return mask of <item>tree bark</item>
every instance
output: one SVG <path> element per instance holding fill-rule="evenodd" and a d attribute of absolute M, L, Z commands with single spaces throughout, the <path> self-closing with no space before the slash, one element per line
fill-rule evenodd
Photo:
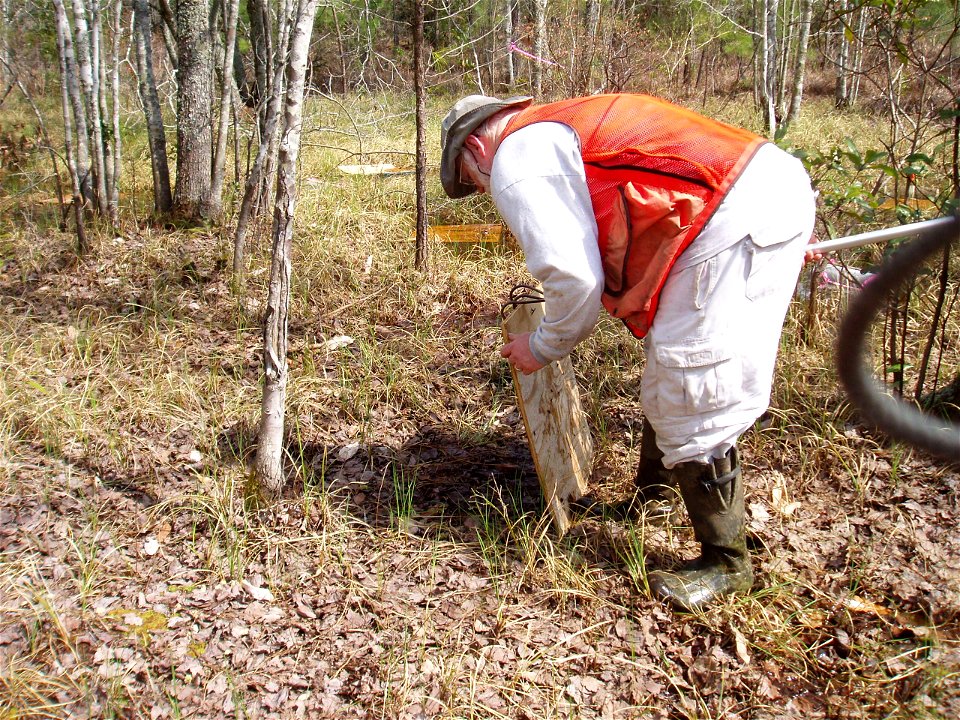
<path fill-rule="evenodd" d="M 861 5 L 858 11 L 857 29 L 854 42 L 852 60 L 848 62 L 850 78 L 847 93 L 847 105 L 854 105 L 857 101 L 859 93 L 860 82 L 863 76 L 863 64 L 865 57 L 865 36 L 870 16 L 873 9 L 868 5 Z"/>
<path fill-rule="evenodd" d="M 16 81 L 13 74 L 10 70 L 12 61 L 9 43 L 12 12 L 12 0 L 0 0 L 0 83 L 5 85 L 17 82 Z"/>
<path fill-rule="evenodd" d="M 59 67 L 61 78 L 61 105 L 64 123 L 64 142 L 65 156 L 72 187 L 72 207 L 76 223 L 77 243 L 77 253 L 84 256 L 88 249 L 88 243 L 85 232 L 83 210 L 84 200 L 81 179 L 73 144 L 73 120 L 74 108 L 69 87 L 72 83 L 68 52 L 69 28 L 61 0 L 54 0 L 55 4 Z"/>
<path fill-rule="evenodd" d="M 233 282 L 236 287 L 242 285 L 245 268 L 245 247 L 249 224 L 259 204 L 263 174 L 268 161 L 268 155 L 274 147 L 274 142 L 278 121 L 280 104 L 284 86 L 283 77 L 285 64 L 278 61 L 271 86 L 273 90 L 266 105 L 265 128 L 261 135 L 257 155 L 245 184 L 245 190 L 239 213 L 234 247 L 233 268 Z M 278 30 L 279 47 L 287 47 L 291 20 L 291 0 L 285 0 L 279 19 L 280 26 Z"/>
<path fill-rule="evenodd" d="M 514 34 L 513 14 L 514 12 L 514 0 L 505 0 L 505 11 L 504 24 L 507 48 L 506 57 L 507 88 L 513 89 L 516 81 L 514 59 L 512 48 L 515 41 Z"/>
<path fill-rule="evenodd" d="M 168 58 L 174 71 L 178 68 L 176 19 L 175 15 L 169 4 L 168 0 L 159 0 L 158 4 L 160 11 L 161 21 L 160 26 Z"/>
<path fill-rule="evenodd" d="M 259 129 L 262 136 L 265 127 L 266 105 L 266 99 L 271 97 L 270 77 L 275 65 L 272 55 L 269 16 L 266 5 L 267 0 L 247 0 L 247 10 L 250 26 L 250 40 L 253 58 L 254 80 L 254 86 L 251 95 L 257 106 Z"/>
<path fill-rule="evenodd" d="M 120 118 L 121 114 L 120 67 L 120 56 L 122 33 L 123 0 L 114 0 L 113 29 L 113 43 L 111 61 L 111 110 L 112 140 L 108 145 L 111 150 L 112 167 L 110 173 L 112 181 L 109 190 L 108 204 L 111 221 L 116 225 L 119 220 L 119 188 L 122 171 L 122 139 Z"/>
<path fill-rule="evenodd" d="M 535 0 L 534 8 L 535 12 L 534 25 L 534 44 L 533 53 L 536 57 L 533 61 L 533 92 L 536 97 L 541 97 L 543 89 L 543 64 L 541 60 L 544 56 L 546 44 L 546 13 L 548 0 Z"/>
<path fill-rule="evenodd" d="M 183 220 L 192 221 L 206 220 L 211 216 L 207 203 L 211 185 L 211 163 L 212 137 L 211 126 L 212 60 L 209 15 L 209 0 L 179 0 L 176 11 L 178 68 L 177 73 L 177 174 L 174 195 L 174 214 Z"/>
<path fill-rule="evenodd" d="M 99 70 L 94 63 L 94 54 L 99 58 L 100 52 L 95 43 L 91 48 L 91 33 L 87 18 L 86 0 L 73 0 L 75 40 L 75 48 L 84 108 L 86 112 L 89 133 L 89 143 L 93 172 L 92 183 L 94 190 L 94 201 L 97 212 L 105 216 L 107 212 L 106 202 L 107 194 L 106 187 L 104 151 L 99 97 L 100 93 Z"/>
<path fill-rule="evenodd" d="M 153 179 L 153 191 L 155 212 L 163 214 L 169 212 L 173 204 L 167 155 L 166 140 L 161 107 L 156 85 L 153 67 L 152 38 L 152 24 L 148 0 L 134 0 L 134 35 L 138 68 L 139 91 L 146 121 Z"/>
<path fill-rule="evenodd" d="M 589 93 L 592 84 L 593 62 L 596 51 L 596 40 L 600 10 L 599 0 L 585 0 L 583 26 L 580 34 L 581 38 L 580 47 L 578 51 L 579 59 L 578 63 L 577 94 Z"/>
<path fill-rule="evenodd" d="M 236 44 L 236 38 L 239 0 L 224 0 L 223 8 L 224 12 L 225 44 L 223 52 L 223 65 L 219 120 L 216 149 L 213 164 L 210 193 L 207 203 L 211 219 L 219 220 L 222 214 L 225 167 L 231 103 L 233 88 L 233 57 Z"/>
<path fill-rule="evenodd" d="M 276 497 L 284 485 L 283 465 L 284 447 L 284 411 L 288 369 L 286 358 L 291 269 L 291 250 L 297 197 L 296 172 L 302 126 L 303 97 L 309 46 L 318 0 L 301 0 L 292 34 L 286 67 L 287 90 L 284 113 L 284 124 L 279 153 L 278 179 L 273 230 L 273 249 L 271 275 L 264 328 L 264 366 L 265 378 L 255 471 L 259 487 L 266 497 Z"/>
<path fill-rule="evenodd" d="M 849 49 L 846 36 L 847 22 L 848 0 L 841 0 L 840 6 L 839 31 L 839 48 L 837 60 L 837 72 L 835 88 L 835 104 L 838 108 L 848 104 L 849 97 L 848 78 L 848 63 Z"/>
<path fill-rule="evenodd" d="M 429 268 L 429 247 L 427 234 L 426 169 L 426 121 L 423 53 L 424 37 L 424 15 L 423 0 L 415 0 L 415 11 L 413 23 L 414 73 L 416 112 L 416 247 L 415 267 L 419 272 L 426 272 Z"/>
<path fill-rule="evenodd" d="M 764 115 L 768 130 L 769 138 L 775 138 L 777 129 L 776 100 L 777 84 L 777 60 L 778 54 L 777 31 L 777 17 L 779 0 L 764 0 L 763 39 L 763 85 Z"/>
<path fill-rule="evenodd" d="M 801 105 L 804 85 L 806 64 L 813 10 L 813 0 L 803 0 L 801 11 L 798 45 L 794 66 L 794 72 L 790 106 L 787 114 L 786 123 L 792 123 L 798 118 Z"/>
<path fill-rule="evenodd" d="M 81 196 L 83 203 L 93 203 L 95 198 L 92 183 L 88 127 L 74 52 L 72 32 L 66 12 L 63 0 L 53 0 L 59 53 L 62 62 L 61 77 L 72 112 L 73 124 L 76 128 L 76 150 L 73 171 L 77 176 Z"/>

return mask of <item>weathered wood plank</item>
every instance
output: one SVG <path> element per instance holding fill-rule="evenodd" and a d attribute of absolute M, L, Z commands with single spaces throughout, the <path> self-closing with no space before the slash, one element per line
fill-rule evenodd
<path fill-rule="evenodd" d="M 511 369 L 532 455 L 545 501 L 559 535 L 564 535 L 570 526 L 569 503 L 585 494 L 593 463 L 593 443 L 580 402 L 579 393 L 571 362 L 569 356 L 530 375 L 519 373 L 511 364 Z M 544 314 L 543 302 L 518 305 L 502 322 L 504 338 L 535 330 Z"/>

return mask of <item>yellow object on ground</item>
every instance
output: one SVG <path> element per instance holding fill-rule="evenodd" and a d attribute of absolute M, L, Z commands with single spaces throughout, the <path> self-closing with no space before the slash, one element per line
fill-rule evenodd
<path fill-rule="evenodd" d="M 409 174 L 415 172 L 412 169 L 399 167 L 392 164 L 382 163 L 377 164 L 347 164 L 339 165 L 338 169 L 345 174 L 360 175 L 384 175 Z"/>

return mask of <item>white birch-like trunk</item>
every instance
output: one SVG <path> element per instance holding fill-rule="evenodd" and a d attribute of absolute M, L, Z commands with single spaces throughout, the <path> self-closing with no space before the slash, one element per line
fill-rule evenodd
<path fill-rule="evenodd" d="M 210 194 L 207 204 L 212 218 L 219 219 L 222 214 L 226 154 L 232 95 L 233 95 L 233 57 L 236 44 L 237 24 L 239 0 L 225 0 L 224 5 L 225 45 L 223 50 L 222 81 L 217 141 L 213 163 Z"/>
<path fill-rule="evenodd" d="M 797 0 L 786 0 L 779 10 L 780 14 L 777 19 L 778 54 L 777 61 L 777 83 L 775 105 L 778 111 L 778 117 L 785 117 L 788 102 L 787 91 L 787 82 L 794 52 L 795 33 L 793 20 L 795 13 Z"/>
<path fill-rule="evenodd" d="M 839 31 L 839 46 L 837 60 L 837 73 L 835 89 L 835 106 L 841 107 L 847 104 L 849 98 L 848 83 L 848 61 L 849 49 L 846 34 L 846 21 L 848 6 L 847 0 L 841 0 L 840 6 Z"/>
<path fill-rule="evenodd" d="M 77 175 L 81 197 L 85 203 L 93 203 L 95 199 L 92 182 L 88 126 L 76 64 L 72 31 L 66 12 L 63 0 L 53 0 L 59 53 L 63 64 L 61 76 L 72 113 L 72 124 L 75 128 L 76 138 L 74 171 Z"/>
<path fill-rule="evenodd" d="M 59 68 L 61 77 L 61 102 L 64 125 L 64 145 L 67 168 L 71 179 L 72 195 L 71 205 L 75 218 L 78 243 L 78 254 L 83 255 L 88 250 L 83 217 L 84 196 L 73 141 L 73 117 L 74 109 L 70 91 L 71 71 L 68 61 L 67 43 L 69 39 L 69 30 L 62 4 L 57 7 L 59 0 L 55 0 Z"/>
<path fill-rule="evenodd" d="M 805 77 L 806 64 L 813 11 L 813 0 L 802 0 L 799 36 L 794 64 L 791 100 L 786 122 L 791 123 L 798 119 L 802 100 Z"/>
<path fill-rule="evenodd" d="M 99 61 L 100 49 L 91 39 L 91 33 L 87 17 L 88 11 L 86 0 L 73 0 L 75 48 L 84 107 L 86 111 L 89 134 L 89 142 L 93 171 L 92 183 L 95 189 L 95 205 L 98 212 L 103 215 L 107 215 L 106 198 L 107 199 L 101 115 L 99 99 L 100 92 L 99 69 L 93 61 Z"/>
<path fill-rule="evenodd" d="M 249 225 L 258 207 L 263 175 L 268 163 L 268 156 L 275 147 L 274 140 L 278 123 L 280 104 L 284 88 L 283 77 L 285 67 L 282 62 L 277 62 L 271 84 L 272 91 L 265 106 L 264 122 L 265 126 L 261 134 L 257 154 L 245 184 L 245 191 L 238 216 L 236 236 L 234 241 L 233 280 L 235 286 L 241 285 L 245 267 L 245 246 Z M 278 46 L 287 47 L 290 32 L 292 0 L 284 0 L 284 5 L 279 17 Z"/>
<path fill-rule="evenodd" d="M 111 76 L 111 90 L 113 142 L 113 169 L 112 173 L 113 183 L 109 200 L 111 211 L 111 219 L 115 224 L 119 218 L 119 188 L 122 171 L 122 147 L 121 124 L 120 69 L 121 61 L 120 57 L 122 33 L 123 5 L 123 0 L 114 0 L 112 69 Z"/>
<path fill-rule="evenodd" d="M 300 0 L 286 64 L 287 90 L 284 111 L 284 122 L 279 152 L 277 189 L 275 207 L 271 274 L 264 327 L 264 371 L 265 375 L 255 472 L 259 486 L 265 496 L 276 497 L 285 483 L 283 469 L 285 401 L 288 374 L 287 341 L 291 270 L 291 252 L 297 196 L 296 175 L 301 136 L 304 88 L 309 47 L 318 0 Z"/>
<path fill-rule="evenodd" d="M 119 137 L 115 130 L 114 121 L 120 122 L 118 116 L 111 112 L 111 101 L 118 96 L 113 80 L 113 69 L 117 66 L 119 51 L 119 37 L 113 31 L 109 59 L 106 55 L 106 45 L 104 31 L 105 23 L 104 16 L 109 21 L 110 13 L 102 14 L 98 0 L 94 0 L 91 5 L 91 37 L 94 70 L 97 74 L 97 95 L 95 99 L 98 105 L 103 128 L 110 128 L 102 137 L 105 194 L 101 202 L 112 224 L 116 226 L 118 220 L 117 207 L 118 194 L 117 189 L 117 172 L 119 165 L 117 157 Z M 109 80 L 107 73 L 108 64 L 111 69 Z"/>
<path fill-rule="evenodd" d="M 848 104 L 852 105 L 856 103 L 859 95 L 860 80 L 863 76 L 864 48 L 864 41 L 869 17 L 872 10 L 870 6 L 861 6 L 859 10 L 857 29 L 854 46 L 853 59 L 851 63 L 851 79 L 848 90 Z"/>

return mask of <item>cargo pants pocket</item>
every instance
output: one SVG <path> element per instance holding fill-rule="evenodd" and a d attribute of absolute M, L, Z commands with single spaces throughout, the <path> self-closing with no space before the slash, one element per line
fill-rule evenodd
<path fill-rule="evenodd" d="M 704 414 L 723 409 L 737 402 L 742 388 L 742 361 L 731 349 L 703 343 L 692 342 L 688 344 L 663 345 L 655 349 L 655 356 L 657 365 L 656 396 L 660 416 L 667 418 L 678 418 Z"/>

